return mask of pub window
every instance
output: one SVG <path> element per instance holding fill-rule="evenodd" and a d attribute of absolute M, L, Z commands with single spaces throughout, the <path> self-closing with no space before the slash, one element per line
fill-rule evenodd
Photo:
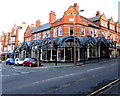
<path fill-rule="evenodd" d="M 82 36 L 85 36 L 85 27 L 82 27 Z"/>
<path fill-rule="evenodd" d="M 70 35 L 73 35 L 74 33 L 74 26 L 70 26 Z"/>
<path fill-rule="evenodd" d="M 93 36 L 93 32 L 94 34 L 93 29 L 93 28 L 90 28 L 90 35 Z"/>
<path fill-rule="evenodd" d="M 47 33 L 47 37 L 50 37 L 50 30 L 48 30 Z"/>
<path fill-rule="evenodd" d="M 102 37 L 104 37 L 104 31 L 102 31 Z"/>
<path fill-rule="evenodd" d="M 57 37 L 57 28 L 55 28 L 54 31 L 54 37 Z"/>
<path fill-rule="evenodd" d="M 46 36 L 46 32 L 43 32 L 43 40 Z"/>
<path fill-rule="evenodd" d="M 94 37 L 97 37 L 97 29 L 95 29 L 94 32 Z"/>
<path fill-rule="evenodd" d="M 62 36 L 62 27 L 59 27 L 58 31 L 58 35 L 61 36 Z"/>

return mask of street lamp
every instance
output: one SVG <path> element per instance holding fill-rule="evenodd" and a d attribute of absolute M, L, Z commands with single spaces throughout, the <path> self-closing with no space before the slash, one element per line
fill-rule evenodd
<path fill-rule="evenodd" d="M 74 65 L 76 65 L 76 43 L 75 30 L 75 14 L 74 17 L 74 23 L 73 21 L 74 27 Z M 78 11 L 74 14 L 80 13 L 78 12 L 83 12 L 85 10 L 79 10 L 81 11 Z"/>

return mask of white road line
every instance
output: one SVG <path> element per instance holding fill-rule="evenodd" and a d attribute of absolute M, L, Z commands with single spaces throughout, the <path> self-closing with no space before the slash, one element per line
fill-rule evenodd
<path fill-rule="evenodd" d="M 104 66 L 100 67 L 87 70 L 88 71 L 92 71 L 100 69 L 105 68 Z"/>

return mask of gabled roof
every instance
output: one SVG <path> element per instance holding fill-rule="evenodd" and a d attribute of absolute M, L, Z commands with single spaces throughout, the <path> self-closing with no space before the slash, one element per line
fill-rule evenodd
<path fill-rule="evenodd" d="M 31 27 L 31 28 L 34 32 L 37 28 L 35 27 Z"/>
<path fill-rule="evenodd" d="M 92 21 L 94 21 L 92 22 L 99 21 L 102 15 L 99 16 L 90 18 L 88 19 Z"/>
<path fill-rule="evenodd" d="M 50 27 L 51 29 L 51 24 L 47 23 L 43 25 L 42 25 L 35 30 L 35 32 L 37 32 L 49 29 Z"/>
<path fill-rule="evenodd" d="M 99 28 L 99 25 L 97 26 L 98 25 L 89 19 L 85 17 L 81 16 L 81 17 L 83 21 L 88 23 L 90 26 L 94 27 Z"/>

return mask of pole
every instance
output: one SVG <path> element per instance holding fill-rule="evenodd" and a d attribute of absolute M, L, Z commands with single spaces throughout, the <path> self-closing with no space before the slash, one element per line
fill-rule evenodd
<path fill-rule="evenodd" d="M 74 65 L 76 65 L 76 44 L 75 35 L 75 31 L 74 33 Z"/>
<path fill-rule="evenodd" d="M 74 17 L 74 23 L 73 21 L 74 27 L 74 65 L 76 65 L 76 44 L 75 31 L 75 14 Z"/>

